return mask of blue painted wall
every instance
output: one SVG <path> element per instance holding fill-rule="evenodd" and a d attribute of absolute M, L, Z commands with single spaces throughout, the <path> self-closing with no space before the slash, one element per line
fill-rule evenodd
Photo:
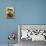
<path fill-rule="evenodd" d="M 7 0 L 1 0 L 0 3 L 0 43 L 8 43 L 8 41 L 7 37 L 10 32 L 16 32 L 16 35 L 18 31 L 17 28 L 17 24 L 46 24 L 46 0 L 12 0 L 12 6 L 16 8 L 15 12 L 16 11 L 15 17 L 16 15 L 16 19 L 6 19 L 5 16 L 6 16 L 5 13 L 5 9 L 8 5 L 9 7 L 9 1 Z M 16 38 L 16 42 L 17 44 L 17 40 Z"/>

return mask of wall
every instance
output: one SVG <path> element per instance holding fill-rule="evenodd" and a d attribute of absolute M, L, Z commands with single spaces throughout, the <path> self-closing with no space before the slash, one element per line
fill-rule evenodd
<path fill-rule="evenodd" d="M 46 24 L 46 0 L 16 0 L 16 16 L 18 17 L 19 21 L 18 20 L 19 24 Z"/>
<path fill-rule="evenodd" d="M 5 13 L 5 9 L 8 5 L 9 7 L 9 1 L 7 0 L 0 0 L 0 44 L 8 43 L 8 41 L 7 37 L 10 31 L 11 32 L 16 32 L 16 35 L 18 31 L 17 28 L 17 24 L 46 24 L 46 0 L 12 0 L 12 3 L 11 3 L 14 8 L 15 6 L 16 11 L 15 9 L 16 13 L 15 16 L 16 14 L 16 19 L 6 19 L 5 16 L 6 16 Z M 17 40 L 16 38 L 16 42 L 17 44 Z"/>

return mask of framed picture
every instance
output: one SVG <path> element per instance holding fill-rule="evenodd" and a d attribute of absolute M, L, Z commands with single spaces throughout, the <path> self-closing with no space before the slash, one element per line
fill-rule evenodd
<path fill-rule="evenodd" d="M 46 41 L 46 25 L 33 25 L 29 24 L 31 25 L 27 24 L 29 25 L 25 24 L 22 24 L 18 25 L 18 31 L 19 35 L 18 36 L 20 40 L 19 41 L 23 40 L 27 40 L 36 41 Z"/>

